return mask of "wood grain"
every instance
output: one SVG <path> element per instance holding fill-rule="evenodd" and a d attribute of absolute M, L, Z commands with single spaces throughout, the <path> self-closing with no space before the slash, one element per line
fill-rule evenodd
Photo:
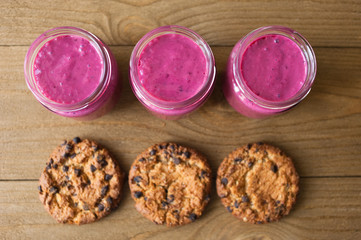
<path fill-rule="evenodd" d="M 313 46 L 354 47 L 361 47 L 361 2 L 356 0 L 329 0 L 295 1 L 281 0 L 233 1 L 227 0 L 221 1 L 211 0 L 186 1 L 166 0 L 140 0 L 135 1 L 127 0 L 119 1 L 111 0 L 107 1 L 97 0 L 76 1 L 64 0 L 46 0 L 38 1 L 28 0 L 24 1 L 2 0 L 0 4 L 0 45 L 28 45 L 44 31 L 57 26 L 73 26 L 80 27 L 92 32 L 100 37 L 110 45 L 133 45 L 147 32 L 159 26 L 173 24 L 185 26 L 197 31 L 212 45 L 234 45 L 239 39 L 250 31 L 261 26 L 274 25 L 282 25 L 290 27 L 302 33 L 310 42 Z"/>
<path fill-rule="evenodd" d="M 57 224 L 45 210 L 38 199 L 37 182 L 0 182 L 0 229 L 1 239 L 123 239 L 225 239 L 296 239 L 361 239 L 361 217 L 361 182 L 351 178 L 323 178 L 319 179 L 301 179 L 300 195 L 295 207 L 289 216 L 283 218 L 280 222 L 262 225 L 254 225 L 247 223 L 242 223 L 225 210 L 218 197 L 214 193 L 210 203 L 207 207 L 203 216 L 195 222 L 182 227 L 168 228 L 164 226 L 158 226 L 141 216 L 134 207 L 134 202 L 130 196 L 128 187 L 124 190 L 125 196 L 117 210 L 107 217 L 96 223 L 80 226 L 76 226 Z"/>
<path fill-rule="evenodd" d="M 240 115 L 231 108 L 223 97 L 220 85 L 223 77 L 225 64 L 231 47 L 213 47 L 217 63 L 217 85 L 211 97 L 203 107 L 187 118 L 176 121 L 167 121 L 156 118 L 147 112 L 137 100 L 129 87 L 127 73 L 128 62 L 132 47 L 112 47 L 123 75 L 123 93 L 118 105 L 111 113 L 95 121 L 81 122 L 57 116 L 49 112 L 37 102 L 26 86 L 23 75 L 23 59 L 28 47 L 0 47 L 0 110 L 2 114 L 0 120 L 0 179 L 37 179 L 42 170 L 51 151 L 66 138 L 77 136 L 95 139 L 110 149 L 115 155 L 123 168 L 127 171 L 135 157 L 147 147 L 157 142 L 174 141 L 196 148 L 207 156 L 214 172 L 224 157 L 237 146 L 254 141 L 265 141 L 281 147 L 294 159 L 297 169 L 301 176 L 360 176 L 361 170 L 360 158 L 361 152 L 361 61 L 361 49 L 315 48 L 318 61 L 318 72 L 312 93 L 297 107 L 284 115 L 262 120 L 248 119 Z"/>

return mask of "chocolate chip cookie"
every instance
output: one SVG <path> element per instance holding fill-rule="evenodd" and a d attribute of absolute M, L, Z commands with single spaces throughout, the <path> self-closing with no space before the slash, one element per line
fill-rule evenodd
<path fill-rule="evenodd" d="M 172 143 L 162 143 L 150 147 L 137 157 L 131 167 L 129 174 L 129 184 L 132 197 L 135 201 L 135 207 L 145 217 L 157 224 L 166 224 L 169 226 L 183 225 L 194 221 L 201 216 L 206 204 L 210 201 L 211 178 L 211 170 L 205 157 L 196 152 L 195 150 Z"/>
<path fill-rule="evenodd" d="M 60 223 L 79 224 L 84 224 L 96 221 L 110 213 L 113 209 L 117 207 L 121 198 L 121 193 L 125 174 L 120 168 L 117 163 L 110 155 L 108 151 L 92 141 L 86 139 L 82 140 L 77 137 L 72 140 L 64 142 L 61 146 L 57 147 L 51 155 L 39 180 L 39 196 L 47 211 Z"/>
<path fill-rule="evenodd" d="M 290 158 L 285 155 L 280 149 L 270 145 L 261 143 L 255 143 L 246 145 L 237 149 L 231 153 L 223 161 L 218 169 L 216 182 L 217 188 L 217 192 L 223 204 L 229 212 L 243 221 L 260 224 L 268 222 L 275 221 L 288 214 L 295 203 L 298 190 L 299 177 Z"/>

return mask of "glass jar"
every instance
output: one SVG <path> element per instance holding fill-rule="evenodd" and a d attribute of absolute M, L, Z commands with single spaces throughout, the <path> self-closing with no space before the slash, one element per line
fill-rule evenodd
<path fill-rule="evenodd" d="M 316 75 L 316 58 L 313 50 L 310 44 L 300 34 L 293 30 L 282 26 L 269 26 L 259 28 L 251 32 L 238 42 L 234 47 L 229 57 L 227 65 L 226 76 L 223 82 L 223 91 L 226 98 L 230 105 L 237 111 L 245 116 L 252 118 L 262 118 L 278 114 L 289 110 L 305 98 L 310 91 Z M 298 90 L 291 94 L 289 89 L 279 87 L 277 95 L 279 97 L 282 90 L 285 97 L 279 100 L 271 99 L 267 99 L 254 89 L 251 89 L 250 84 L 256 86 L 255 83 L 250 83 L 245 80 L 246 71 L 253 67 L 242 61 L 247 61 L 250 65 L 264 67 L 262 62 L 255 64 L 256 60 L 249 59 L 258 56 L 253 56 L 251 51 L 245 55 L 246 51 L 253 44 L 260 40 L 265 42 L 267 36 L 274 39 L 274 43 L 284 48 L 285 55 L 281 55 L 279 60 L 283 63 L 287 61 L 292 64 L 304 64 L 304 72 L 300 75 L 304 76 L 303 82 L 299 83 Z M 286 56 L 288 49 L 285 49 L 287 43 L 281 43 L 277 36 L 281 36 L 281 41 L 284 37 L 288 39 L 297 46 L 303 57 L 303 61 L 296 62 L 291 59 L 292 56 Z M 275 81 L 271 84 L 265 79 L 272 76 L 263 76 L 260 70 L 254 74 L 259 82 L 259 88 L 266 92 L 275 90 Z M 275 65 L 277 73 L 275 76 L 280 78 L 287 76 L 291 79 L 298 73 L 296 71 L 282 72 L 281 67 L 285 67 L 285 71 L 289 68 L 279 63 Z M 265 44 L 264 50 L 269 50 Z M 284 87 L 288 83 L 282 83 Z M 274 54 L 280 54 L 275 51 Z M 297 68 L 297 66 L 289 66 Z M 257 67 L 253 69 L 261 69 Z M 302 68 L 300 65 L 298 69 Z M 266 64 L 270 64 L 268 61 Z"/>
<path fill-rule="evenodd" d="M 116 61 L 106 44 L 100 39 L 91 33 L 82 29 L 71 27 L 58 27 L 45 32 L 36 39 L 30 47 L 25 58 L 24 69 L 25 79 L 28 87 L 38 101 L 49 110 L 57 114 L 62 116 L 80 120 L 89 120 L 97 118 L 105 114 L 114 106 L 118 99 L 121 85 L 118 77 L 118 73 Z M 80 96 L 82 91 L 83 97 Z"/>
<path fill-rule="evenodd" d="M 171 25 L 172 26 L 163 26 L 155 29 L 143 36 L 136 45 L 131 55 L 129 72 L 130 78 L 130 84 L 134 93 L 138 99 L 150 112 L 159 117 L 165 119 L 177 119 L 182 117 L 199 108 L 206 100 L 210 95 L 214 87 L 215 77 L 215 63 L 213 54 L 208 44 L 198 34 L 191 30 L 184 27 Z"/>

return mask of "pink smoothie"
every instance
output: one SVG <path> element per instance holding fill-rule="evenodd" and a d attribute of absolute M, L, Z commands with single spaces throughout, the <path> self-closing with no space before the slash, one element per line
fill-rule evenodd
<path fill-rule="evenodd" d="M 185 36 L 177 34 L 165 34 L 153 39 L 146 45 L 141 54 L 138 63 L 138 74 L 141 84 L 150 95 L 162 101 L 171 102 L 179 102 L 187 100 L 196 95 L 204 84 L 208 73 L 206 58 L 201 48 L 192 40 Z"/>
<path fill-rule="evenodd" d="M 267 34 L 253 40 L 249 44 L 244 46 L 242 40 L 235 45 L 228 60 L 227 71 L 227 77 L 223 84 L 223 91 L 226 98 L 232 107 L 245 116 L 253 118 L 261 118 L 277 114 L 289 109 L 296 104 L 289 106 L 285 103 L 298 94 L 304 85 L 307 78 L 307 63 L 302 50 L 293 40 L 279 34 Z M 272 107 L 274 106 L 286 106 L 282 108 Z M 239 72 L 239 77 L 236 77 L 235 72 Z M 308 94 L 309 88 L 306 92 L 301 94 Z M 238 59 L 238 65 L 236 65 L 236 59 Z"/>
<path fill-rule="evenodd" d="M 82 37 L 73 35 L 63 35 L 54 38 L 46 43 L 39 51 L 35 59 L 33 68 L 36 84 L 43 95 L 54 102 L 66 104 L 75 104 L 80 102 L 90 96 L 99 85 L 102 76 L 103 62 L 101 57 L 95 47 L 86 39 Z"/>
<path fill-rule="evenodd" d="M 289 99 L 295 95 L 301 88 L 305 82 L 307 71 L 307 64 L 300 48 L 292 41 L 288 38 L 281 35 L 267 35 L 257 39 L 248 46 L 242 57 L 239 68 L 246 84 L 250 89 L 254 93 L 262 99 L 270 101 L 284 101 Z"/>

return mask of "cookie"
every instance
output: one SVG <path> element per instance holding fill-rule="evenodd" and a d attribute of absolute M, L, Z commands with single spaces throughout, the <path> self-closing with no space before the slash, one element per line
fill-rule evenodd
<path fill-rule="evenodd" d="M 291 159 L 284 154 L 279 148 L 267 144 L 259 143 L 255 143 L 246 145 L 237 149 L 228 155 L 223 161 L 218 169 L 216 182 L 217 188 L 217 192 L 227 210 L 237 217 L 245 222 L 255 223 L 260 224 L 279 220 L 283 216 L 288 214 L 295 203 L 298 190 L 299 177 L 296 171 Z"/>
<path fill-rule="evenodd" d="M 90 223 L 100 219 L 108 214 L 117 207 L 120 201 L 123 183 L 125 175 L 116 162 L 105 148 L 100 147 L 97 143 L 86 139 L 82 140 L 77 137 L 72 140 L 64 142 L 61 146 L 57 147 L 51 155 L 39 180 L 39 197 L 45 208 L 59 223 L 80 224 Z"/>
<path fill-rule="evenodd" d="M 204 209 L 210 199 L 211 181 L 211 170 L 205 157 L 196 152 L 195 150 L 172 143 L 162 143 L 150 147 L 137 157 L 131 167 L 129 174 L 129 184 L 132 198 L 135 200 L 135 207 L 142 215 L 157 224 L 165 224 L 169 226 L 184 225 L 192 222 L 201 216 Z"/>

